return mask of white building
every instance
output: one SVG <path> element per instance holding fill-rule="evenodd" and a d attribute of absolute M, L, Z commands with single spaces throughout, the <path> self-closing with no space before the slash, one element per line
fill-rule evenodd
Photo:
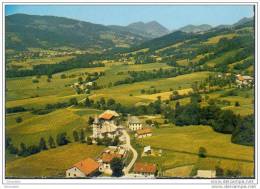
<path fill-rule="evenodd" d="M 140 120 L 135 116 L 132 116 L 128 118 L 128 126 L 130 130 L 134 131 L 142 129 L 142 124 Z"/>
<path fill-rule="evenodd" d="M 67 170 L 66 171 L 66 177 L 69 178 L 86 177 L 91 177 L 97 175 L 99 172 L 99 163 L 94 160 L 90 158 L 88 158 L 86 159 L 81 161 L 75 164 L 70 168 Z"/>
<path fill-rule="evenodd" d="M 151 129 L 147 128 L 145 128 L 143 129 L 137 130 L 135 136 L 138 138 L 143 138 L 152 136 L 152 132 Z"/>
<path fill-rule="evenodd" d="M 102 154 L 98 161 L 99 165 L 99 171 L 104 173 L 108 175 L 112 175 L 112 174 L 111 165 L 110 167 L 111 161 L 115 158 L 122 158 L 122 155 L 121 155 L 117 153 L 114 153 L 106 152 Z"/>
<path fill-rule="evenodd" d="M 96 117 L 93 123 L 93 134 L 92 136 L 94 139 L 99 138 L 103 138 L 106 136 L 112 138 L 119 135 L 120 133 L 120 126 L 119 128 L 116 124 L 117 121 L 116 121 L 119 116 L 115 111 L 113 111 L 107 110 L 98 117 Z"/>
<path fill-rule="evenodd" d="M 135 163 L 134 168 L 133 170 L 134 174 L 142 175 L 146 177 L 156 176 L 157 170 L 157 168 L 156 164 L 146 163 Z"/>
<path fill-rule="evenodd" d="M 236 76 L 236 83 L 237 83 L 239 87 L 246 86 L 253 86 L 253 80 L 254 78 L 250 76 L 243 76 L 239 74 L 237 75 Z"/>
<path fill-rule="evenodd" d="M 143 153 L 147 155 L 150 155 L 152 152 L 151 146 L 145 146 L 144 149 Z"/>

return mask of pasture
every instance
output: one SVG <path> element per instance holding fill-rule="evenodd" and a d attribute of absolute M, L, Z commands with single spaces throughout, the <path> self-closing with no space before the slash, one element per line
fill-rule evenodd
<path fill-rule="evenodd" d="M 101 111 L 93 109 L 85 109 L 67 108 L 57 110 L 47 114 L 43 115 L 34 115 L 28 112 L 24 112 L 12 114 L 8 114 L 6 117 L 6 135 L 12 138 L 14 145 L 18 147 L 22 141 L 27 145 L 38 144 L 41 137 L 44 137 L 47 141 L 50 135 L 55 138 L 57 134 L 62 132 L 66 132 L 70 140 L 73 141 L 72 132 L 75 130 L 79 131 L 81 129 L 85 130 L 87 136 L 91 134 L 91 129 L 90 131 L 87 123 L 89 116 L 93 117 L 97 114 L 101 113 Z M 20 123 L 16 123 L 15 120 L 17 117 L 20 117 L 24 120 Z"/>
<path fill-rule="evenodd" d="M 196 81 L 200 81 L 204 79 L 208 76 L 210 72 L 195 72 L 197 73 L 193 73 L 170 78 L 157 79 L 153 80 L 146 81 L 133 83 L 134 84 L 127 84 L 116 86 L 114 86 L 110 88 L 106 88 L 98 90 L 91 94 L 90 98 L 95 100 L 104 97 L 105 99 L 112 98 L 121 103 L 125 105 L 134 105 L 139 102 L 147 103 L 152 101 L 149 99 L 145 99 L 141 97 L 140 98 L 141 93 L 141 89 L 149 89 L 152 87 L 156 88 L 157 90 L 161 90 L 161 92 L 170 91 L 170 89 L 176 90 L 190 88 L 192 83 Z"/>
<path fill-rule="evenodd" d="M 104 148 L 103 146 L 89 145 L 85 144 L 74 143 L 56 148 L 40 152 L 40 153 L 8 162 L 6 165 L 6 177 L 32 178 L 37 177 L 37 178 L 42 177 L 42 178 L 49 177 L 64 177 L 66 169 L 70 168 L 74 164 L 86 158 L 90 157 L 95 159 L 101 152 Z"/>
<path fill-rule="evenodd" d="M 216 162 L 220 162 L 223 168 L 227 169 L 236 170 L 240 170 L 244 176 L 253 176 L 253 171 L 254 149 L 253 147 L 238 145 L 231 142 L 231 135 L 224 134 L 218 133 L 213 131 L 211 127 L 207 126 L 184 126 L 182 127 L 173 126 L 169 127 L 162 127 L 158 129 L 153 128 L 153 135 L 154 136 L 136 140 L 136 145 L 140 152 L 144 148 L 142 147 L 149 145 L 154 149 L 162 149 L 162 157 L 139 157 L 139 161 L 147 162 L 154 162 L 158 163 L 161 170 L 163 171 L 181 166 L 194 165 L 201 169 L 200 159 L 197 154 L 200 147 L 206 148 L 207 152 L 207 158 L 213 159 Z M 205 163 L 205 169 L 209 169 L 210 166 L 215 166 L 216 164 Z"/>

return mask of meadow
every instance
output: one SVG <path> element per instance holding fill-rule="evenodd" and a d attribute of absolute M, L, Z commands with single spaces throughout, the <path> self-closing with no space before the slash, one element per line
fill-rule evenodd
<path fill-rule="evenodd" d="M 252 147 L 244 146 L 231 143 L 231 135 L 214 132 L 210 126 L 189 126 L 179 127 L 170 125 L 172 126 L 163 127 L 163 126 L 158 129 L 154 128 L 153 131 L 153 135 L 154 136 L 136 140 L 137 145 L 136 145 L 140 152 L 142 151 L 144 146 L 150 145 L 153 149 L 162 150 L 162 155 L 154 157 L 139 157 L 138 161 L 148 162 L 157 162 L 162 172 L 166 171 L 166 175 L 173 174 L 171 169 L 182 167 L 186 172 L 186 176 L 190 176 L 190 172 L 185 167 L 191 165 L 198 169 L 214 169 L 218 164 L 225 170 L 229 169 L 232 170 L 240 170 L 242 176 L 253 176 L 254 159 L 254 148 Z M 200 147 L 204 147 L 207 152 L 207 158 L 199 158 L 198 151 Z"/>
<path fill-rule="evenodd" d="M 47 141 L 50 135 L 55 138 L 57 134 L 62 132 L 66 132 L 70 140 L 73 141 L 72 133 L 75 130 L 79 131 L 83 128 L 86 132 L 87 137 L 92 133 L 87 123 L 89 116 L 95 117 L 94 116 L 101 113 L 101 110 L 89 109 L 65 108 L 63 109 L 57 110 L 45 115 L 34 115 L 28 112 L 24 112 L 6 115 L 6 135 L 12 138 L 12 141 L 15 146 L 19 146 L 22 141 L 25 145 L 38 144 L 41 137 L 44 137 Z M 24 120 L 20 123 L 16 123 L 16 118 L 20 117 Z"/>
<path fill-rule="evenodd" d="M 15 177 L 24 178 L 28 177 L 33 178 L 33 177 L 42 178 L 50 177 L 54 178 L 65 177 L 65 171 L 74 164 L 83 159 L 87 158 L 91 158 L 95 159 L 101 152 L 105 148 L 102 146 L 90 145 L 77 143 L 73 143 L 67 145 L 41 152 L 37 154 L 15 160 L 11 161 L 6 164 L 6 177 Z"/>

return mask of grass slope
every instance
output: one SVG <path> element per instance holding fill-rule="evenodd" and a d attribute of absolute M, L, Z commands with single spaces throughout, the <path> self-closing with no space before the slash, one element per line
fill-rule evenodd
<path fill-rule="evenodd" d="M 92 158 L 96 158 L 100 154 L 104 147 L 100 146 L 75 143 L 45 151 L 39 153 L 31 156 L 12 161 L 6 164 L 6 176 L 9 177 L 30 178 L 37 177 L 56 177 L 65 176 L 65 171 L 69 168 L 75 163 L 81 160 L 89 157 Z"/>

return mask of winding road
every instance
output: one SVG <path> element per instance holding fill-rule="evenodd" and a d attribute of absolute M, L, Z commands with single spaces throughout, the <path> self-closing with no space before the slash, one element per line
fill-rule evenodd
<path fill-rule="evenodd" d="M 131 169 L 137 159 L 138 155 L 137 151 L 131 146 L 131 142 L 129 134 L 125 131 L 127 130 L 123 130 L 122 132 L 126 139 L 126 144 L 125 144 L 127 148 L 131 150 L 133 154 L 133 157 L 131 161 L 128 165 L 129 166 L 125 167 L 124 172 L 125 175 L 127 175 Z"/>

